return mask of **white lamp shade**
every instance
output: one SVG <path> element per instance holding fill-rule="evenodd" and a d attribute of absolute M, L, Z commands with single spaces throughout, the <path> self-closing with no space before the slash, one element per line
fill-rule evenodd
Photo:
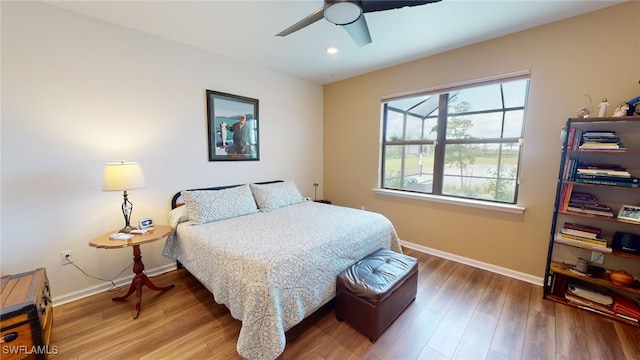
<path fill-rule="evenodd" d="M 103 191 L 123 191 L 145 187 L 145 181 L 140 164 L 136 162 L 125 162 L 124 161 L 117 163 L 105 163 L 103 183 Z"/>

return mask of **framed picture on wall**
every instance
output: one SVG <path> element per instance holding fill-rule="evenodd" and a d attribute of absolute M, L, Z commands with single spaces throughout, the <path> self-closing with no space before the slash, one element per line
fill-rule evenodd
<path fill-rule="evenodd" d="M 206 89 L 208 132 L 208 143 L 209 161 L 236 161 L 259 160 L 259 129 L 258 110 L 259 100 Z"/>

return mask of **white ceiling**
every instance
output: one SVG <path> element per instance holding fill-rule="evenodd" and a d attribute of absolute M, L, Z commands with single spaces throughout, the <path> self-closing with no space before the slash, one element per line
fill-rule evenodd
<path fill-rule="evenodd" d="M 323 0 L 285 0 L 187 1 L 183 0 L 165 1 L 136 0 L 132 1 L 72 1 L 44 0 L 49 4 L 198 48 L 234 59 L 325 84 L 401 63 L 417 59 L 622 3 L 627 0 L 586 1 L 582 0 L 538 0 L 534 1 L 514 0 L 487 1 L 477 0 L 446 0 L 436 3 L 413 7 L 365 14 L 373 42 L 359 48 L 344 29 L 323 20 L 285 37 L 275 37 L 276 34 L 323 6 Z M 334 55 L 325 54 L 325 47 L 338 46 L 339 52 Z"/>

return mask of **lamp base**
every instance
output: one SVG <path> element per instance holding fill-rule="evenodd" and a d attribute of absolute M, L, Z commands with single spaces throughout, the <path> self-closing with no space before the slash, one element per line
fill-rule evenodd
<path fill-rule="evenodd" d="M 137 230 L 137 228 L 129 225 L 126 225 L 126 226 L 118 231 L 121 233 L 129 233 L 133 230 Z"/>

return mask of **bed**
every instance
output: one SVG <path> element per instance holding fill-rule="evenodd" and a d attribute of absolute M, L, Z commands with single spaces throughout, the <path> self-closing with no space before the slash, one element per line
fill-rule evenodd
<path fill-rule="evenodd" d="M 399 241 L 394 227 L 387 218 L 377 213 L 304 200 L 291 180 L 228 187 L 182 191 L 174 196 L 168 222 L 176 231 L 168 237 L 163 252 L 164 256 L 178 261 L 212 293 L 216 302 L 226 306 L 234 318 L 243 322 L 237 343 L 237 353 L 247 359 L 275 359 L 283 352 L 286 344 L 285 332 L 335 297 L 335 281 L 337 274 L 358 260 L 380 248 L 388 248 L 401 253 Z M 186 206 L 177 206 L 182 197 Z"/>

